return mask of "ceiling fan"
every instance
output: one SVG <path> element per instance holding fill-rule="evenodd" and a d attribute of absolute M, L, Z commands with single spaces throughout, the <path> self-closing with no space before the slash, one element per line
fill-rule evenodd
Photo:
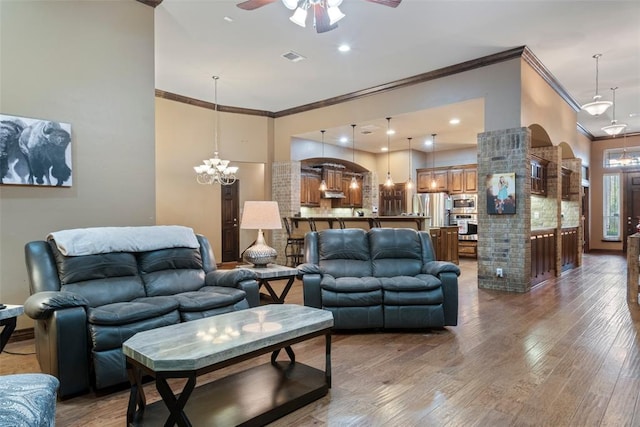
<path fill-rule="evenodd" d="M 290 17 L 290 20 L 300 26 L 305 27 L 305 23 L 308 9 L 313 7 L 313 20 L 317 33 L 323 33 L 337 28 L 337 22 L 346 16 L 337 8 L 342 2 L 342 0 L 282 0 L 285 6 L 291 10 L 295 10 L 294 14 Z M 237 4 L 237 7 L 246 10 L 253 10 L 274 2 L 278 0 L 247 0 Z M 395 8 L 400 4 L 402 0 L 364 0 L 369 2 Z"/>

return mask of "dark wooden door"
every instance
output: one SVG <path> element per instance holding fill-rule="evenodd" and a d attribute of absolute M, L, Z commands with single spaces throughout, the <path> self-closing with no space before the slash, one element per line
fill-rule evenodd
<path fill-rule="evenodd" d="M 406 212 L 406 199 L 405 186 L 404 182 L 399 184 L 395 184 L 392 188 L 388 188 L 383 185 L 380 185 L 379 196 L 379 216 L 392 216 L 399 215 L 404 212 Z"/>
<path fill-rule="evenodd" d="M 636 233 L 636 227 L 640 221 L 640 172 L 635 171 L 626 173 L 625 192 L 625 208 L 623 214 L 624 222 L 624 226 L 621 224 L 624 233 L 623 237 L 623 250 L 626 250 L 627 237 L 632 234 Z"/>
<path fill-rule="evenodd" d="M 589 214 L 589 187 L 583 187 L 582 210 L 582 217 L 583 239 L 583 252 L 588 253 L 590 250 L 590 244 L 589 240 L 590 236 L 589 229 L 590 225 Z"/>
<path fill-rule="evenodd" d="M 222 244 L 222 262 L 230 262 L 240 260 L 239 239 L 239 181 L 237 181 L 231 185 L 221 186 L 221 200 Z"/>

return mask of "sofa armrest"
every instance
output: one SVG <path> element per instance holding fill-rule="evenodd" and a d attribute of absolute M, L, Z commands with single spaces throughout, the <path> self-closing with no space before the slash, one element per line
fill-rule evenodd
<path fill-rule="evenodd" d="M 24 311 L 30 318 L 38 320 L 50 318 L 56 310 L 75 307 L 87 307 L 89 304 L 85 298 L 71 292 L 49 291 L 39 292 L 29 297 L 24 304 Z"/>
<path fill-rule="evenodd" d="M 443 299 L 443 307 L 445 326 L 457 326 L 459 301 L 458 294 L 458 275 L 454 272 L 442 272 L 439 276 L 442 283 Z"/>
<path fill-rule="evenodd" d="M 321 289 L 320 285 L 322 277 L 322 274 L 305 274 L 303 277 L 303 291 L 304 305 L 307 306 L 317 308 L 322 308 L 322 304 Z"/>
<path fill-rule="evenodd" d="M 259 285 L 257 281 L 253 279 L 248 279 L 242 281 L 238 283 L 238 288 L 244 290 L 246 294 L 246 299 L 250 307 L 255 307 L 259 306 L 260 302 Z"/>
<path fill-rule="evenodd" d="M 205 281 L 207 286 L 220 286 L 237 288 L 242 281 L 249 280 L 256 280 L 257 276 L 256 273 L 248 269 L 238 268 L 237 269 L 219 270 L 215 270 L 207 273 Z"/>
<path fill-rule="evenodd" d="M 310 263 L 305 263 L 301 264 L 296 267 L 299 271 L 299 275 L 312 274 L 322 274 L 322 271 L 319 265 Z"/>
<path fill-rule="evenodd" d="M 456 274 L 456 276 L 460 276 L 460 269 L 457 265 L 450 262 L 444 261 L 430 261 L 423 264 L 422 272 L 426 274 L 430 274 L 434 276 L 438 276 L 442 273 L 446 272 L 450 272 Z"/>

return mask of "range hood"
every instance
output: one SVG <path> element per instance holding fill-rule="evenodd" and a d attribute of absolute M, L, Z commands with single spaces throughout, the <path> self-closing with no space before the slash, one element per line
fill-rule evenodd
<path fill-rule="evenodd" d="M 341 199 L 346 198 L 345 194 L 341 191 L 336 191 L 328 190 L 323 192 L 322 191 L 321 197 L 325 199 Z"/>

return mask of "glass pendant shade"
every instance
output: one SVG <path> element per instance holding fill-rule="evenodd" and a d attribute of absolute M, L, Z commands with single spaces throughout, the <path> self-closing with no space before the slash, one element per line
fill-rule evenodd
<path fill-rule="evenodd" d="M 351 179 L 350 186 L 349 184 L 350 189 L 357 189 L 359 187 L 358 184 L 357 180 L 355 176 L 354 175 Z"/>
<path fill-rule="evenodd" d="M 327 185 L 325 179 L 323 178 L 319 187 L 319 191 L 323 192 L 327 190 Z M 324 160 L 324 138 L 325 130 L 321 130 L 322 140 L 322 157 Z"/>
<path fill-rule="evenodd" d="M 388 170 L 386 179 L 384 185 L 386 187 L 390 187 L 394 185 L 394 183 L 390 173 L 390 138 L 391 132 L 390 123 L 391 117 L 387 117 L 388 126 L 387 133 L 387 156 Z"/>
<path fill-rule="evenodd" d="M 356 124 L 352 124 L 352 162 L 354 166 L 355 164 L 355 130 Z M 351 179 L 349 187 L 351 188 L 349 189 L 356 189 L 358 188 L 358 184 L 357 180 L 355 176 L 354 175 Z"/>
<path fill-rule="evenodd" d="M 409 146 L 409 176 L 405 186 L 408 190 L 413 188 L 413 184 L 411 176 L 412 176 L 412 157 L 411 142 L 412 138 L 410 137 L 408 138 Z"/>

